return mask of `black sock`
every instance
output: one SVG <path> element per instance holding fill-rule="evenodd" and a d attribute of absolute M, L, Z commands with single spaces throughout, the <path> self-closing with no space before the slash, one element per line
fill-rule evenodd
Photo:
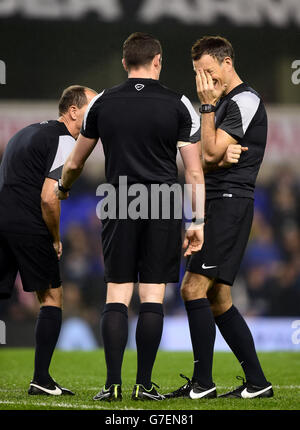
<path fill-rule="evenodd" d="M 235 306 L 232 306 L 231 308 L 221 315 L 215 318 L 216 323 L 222 335 L 240 363 L 245 373 L 247 382 L 259 386 L 265 386 L 267 382 L 259 362 L 256 352 L 252 335 L 244 319 Z"/>
<path fill-rule="evenodd" d="M 151 389 L 151 376 L 154 363 L 161 339 L 163 327 L 163 305 L 159 303 L 141 303 L 136 331 L 137 361 L 138 362 L 137 371 L 136 383 L 141 384 L 147 389 Z"/>
<path fill-rule="evenodd" d="M 35 366 L 33 380 L 42 385 L 46 385 L 52 381 L 52 380 L 49 374 L 49 368 L 51 360 L 60 332 L 62 319 L 62 312 L 61 308 L 53 306 L 43 306 L 40 310 L 36 325 L 35 334 L 36 345 L 35 352 Z"/>
<path fill-rule="evenodd" d="M 214 318 L 210 306 L 210 301 L 206 298 L 201 298 L 201 299 L 186 301 L 185 305 L 188 317 L 191 338 L 194 356 L 194 367 L 193 380 L 197 380 L 202 387 L 209 388 L 213 386 L 212 374 L 213 354 L 216 331 Z"/>
<path fill-rule="evenodd" d="M 101 328 L 104 346 L 105 355 L 107 370 L 106 388 L 109 388 L 113 384 L 122 384 L 121 375 L 121 370 L 125 348 L 127 343 L 128 335 L 128 309 L 126 305 L 122 303 L 109 303 L 105 305 L 103 312 Z"/>

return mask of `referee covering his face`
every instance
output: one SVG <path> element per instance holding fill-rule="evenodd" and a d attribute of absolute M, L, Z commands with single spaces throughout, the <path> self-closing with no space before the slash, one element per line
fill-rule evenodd
<path fill-rule="evenodd" d="M 21 130 L 10 139 L 5 150 L 0 169 L 0 299 L 8 299 L 11 295 L 18 270 L 19 271 L 24 291 L 35 292 L 41 306 L 36 326 L 35 337 L 36 342 L 34 375 L 28 391 L 30 395 L 47 394 L 53 395 L 74 394 L 69 390 L 63 388 L 51 378 L 48 371 L 54 349 L 60 332 L 62 316 L 62 291 L 59 267 L 59 262 L 62 252 L 59 229 L 60 203 L 53 190 L 54 184 L 61 175 L 63 164 L 71 151 L 79 134 L 85 110 L 96 92 L 85 87 L 75 85 L 65 89 L 59 102 L 59 120 L 52 120 L 30 125 Z"/>
<path fill-rule="evenodd" d="M 176 155 L 179 148 L 185 169 L 186 183 L 192 187 L 192 204 L 196 221 L 186 233 L 185 241 L 186 255 L 199 251 L 203 242 L 203 224 L 204 198 L 200 206 L 196 204 L 197 188 L 204 188 L 203 173 L 199 155 L 200 123 L 199 118 L 187 97 L 178 94 L 161 85 L 158 81 L 161 69 L 162 53 L 160 42 L 147 33 L 133 33 L 123 44 L 123 65 L 128 74 L 128 80 L 117 86 L 103 91 L 93 99 L 86 112 L 80 136 L 64 167 L 61 180 L 56 189 L 59 199 L 65 199 L 73 183 L 80 174 L 87 158 L 100 138 L 104 149 L 106 177 L 108 183 L 117 197 L 117 213 L 124 209 L 119 202 L 125 186 L 119 179 L 125 178 L 127 184 L 147 191 L 152 190 L 152 185 L 174 186 L 178 182 Z M 136 382 L 131 396 L 135 400 L 161 400 L 165 397 L 158 393 L 151 381 L 152 370 L 162 334 L 163 322 L 163 302 L 166 284 L 178 282 L 181 254 L 181 220 L 172 215 L 171 209 L 169 218 L 165 220 L 161 214 L 154 220 L 152 216 L 126 217 L 119 216 L 102 219 L 102 240 L 107 288 L 107 298 L 102 317 L 102 332 L 107 369 L 107 379 L 104 387 L 93 399 L 102 401 L 121 400 L 121 367 L 128 334 L 128 310 L 135 282 L 139 282 L 140 309 L 136 332 L 138 363 Z M 128 209 L 130 206 L 130 196 L 128 192 Z M 151 205 L 151 197 L 147 202 Z"/>
<path fill-rule="evenodd" d="M 241 365 L 246 379 L 236 388 L 219 396 L 223 398 L 264 398 L 273 396 L 272 384 L 266 379 L 257 355 L 253 338 L 246 321 L 232 302 L 231 290 L 240 267 L 251 229 L 253 215 L 255 183 L 264 155 L 267 137 L 267 116 L 262 97 L 238 76 L 234 64 L 234 51 L 230 42 L 221 36 L 205 36 L 195 42 L 192 48 L 192 56 L 198 97 L 201 104 L 201 137 L 202 161 L 205 174 L 206 201 L 205 218 L 205 242 L 200 252 L 191 256 L 187 263 L 185 275 L 182 282 L 181 291 L 187 313 L 194 356 L 194 368 L 192 379 L 176 390 L 165 395 L 168 398 L 208 399 L 218 397 L 212 373 L 214 345 L 217 325 L 220 332 Z"/>

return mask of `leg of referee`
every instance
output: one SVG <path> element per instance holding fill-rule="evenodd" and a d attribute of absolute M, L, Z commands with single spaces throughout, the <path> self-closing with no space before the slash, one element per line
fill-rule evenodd
<path fill-rule="evenodd" d="M 208 291 L 213 284 L 214 280 L 206 277 L 202 275 L 186 271 L 181 287 L 181 292 L 185 305 L 187 313 L 193 350 L 194 358 L 194 369 L 192 382 L 198 382 L 201 387 L 206 388 L 210 388 L 213 386 L 212 373 L 213 353 L 216 331 L 214 317 L 212 313 L 207 295 Z"/>
<path fill-rule="evenodd" d="M 60 332 L 62 319 L 62 287 L 57 288 L 50 288 L 46 290 L 36 292 L 39 301 L 41 306 L 36 325 L 35 334 L 36 345 L 35 354 L 34 375 L 33 380 L 40 385 L 45 386 L 53 381 L 49 373 L 49 368 L 52 357 Z"/>
<path fill-rule="evenodd" d="M 151 390 L 152 384 L 151 379 L 152 371 L 161 339 L 163 327 L 163 303 L 166 284 L 153 284 L 139 283 L 139 295 L 141 304 L 138 319 L 136 331 L 137 359 L 137 369 L 136 384 L 141 385 L 147 390 Z"/>
<path fill-rule="evenodd" d="M 125 348 L 127 343 L 128 335 L 128 308 L 133 292 L 134 283 L 113 283 L 109 282 L 107 285 L 107 295 L 106 304 L 104 308 L 102 316 L 101 329 L 104 346 L 105 355 L 107 370 L 107 377 L 105 387 L 108 390 L 111 386 L 122 385 L 121 370 Z"/>
<path fill-rule="evenodd" d="M 252 335 L 246 322 L 236 307 L 232 304 L 231 291 L 231 286 L 224 284 L 216 283 L 208 293 L 208 297 L 211 304 L 211 308 L 215 318 L 215 321 L 222 335 L 243 368 L 247 382 L 259 387 L 263 387 L 268 384 L 258 359 Z"/>

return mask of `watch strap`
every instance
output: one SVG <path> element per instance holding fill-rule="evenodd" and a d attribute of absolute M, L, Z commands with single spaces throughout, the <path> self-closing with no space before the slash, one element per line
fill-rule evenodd
<path fill-rule="evenodd" d="M 208 113 L 215 112 L 216 108 L 216 106 L 211 104 L 202 104 L 199 109 L 199 112 L 202 113 Z"/>

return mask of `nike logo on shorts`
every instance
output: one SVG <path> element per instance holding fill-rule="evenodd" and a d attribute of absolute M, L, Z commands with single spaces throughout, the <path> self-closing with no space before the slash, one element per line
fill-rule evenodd
<path fill-rule="evenodd" d="M 216 265 L 212 266 L 206 266 L 203 262 L 202 267 L 203 269 L 207 269 L 216 268 L 217 266 Z"/>

